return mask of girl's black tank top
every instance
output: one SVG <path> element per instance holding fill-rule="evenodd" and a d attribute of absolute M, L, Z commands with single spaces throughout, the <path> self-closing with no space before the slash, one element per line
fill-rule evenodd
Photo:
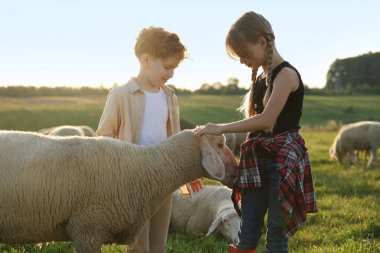
<path fill-rule="evenodd" d="M 300 129 L 300 121 L 302 113 L 304 93 L 304 85 L 300 75 L 296 68 L 295 68 L 286 61 L 277 66 L 272 70 L 271 81 L 268 88 L 266 85 L 266 81 L 265 78 L 259 77 L 255 84 L 254 91 L 254 101 L 256 101 L 256 113 L 261 113 L 264 109 L 263 101 L 266 90 L 270 88 L 269 92 L 272 93 L 272 86 L 274 81 L 278 74 L 283 68 L 287 67 L 291 68 L 295 70 L 299 78 L 299 87 L 294 91 L 290 93 L 288 98 L 284 106 L 275 123 L 272 134 L 277 134 L 282 133 L 289 130 Z"/>
<path fill-rule="evenodd" d="M 288 98 L 274 125 L 272 133 L 268 133 L 264 131 L 255 131 L 250 133 L 249 137 L 272 135 L 279 134 L 291 130 L 300 129 L 300 121 L 302 113 L 304 94 L 304 85 L 300 75 L 296 68 L 295 68 L 286 61 L 277 66 L 272 70 L 271 81 L 268 88 L 266 85 L 266 79 L 261 74 L 257 79 L 255 83 L 253 93 L 255 104 L 255 113 L 261 113 L 264 109 L 263 100 L 267 89 L 269 89 L 270 95 L 272 91 L 272 86 L 274 81 L 278 74 L 283 68 L 287 67 L 291 68 L 295 70 L 299 78 L 299 87 L 294 91 L 290 93 Z M 272 157 L 272 155 L 258 144 L 256 151 L 259 157 Z"/>

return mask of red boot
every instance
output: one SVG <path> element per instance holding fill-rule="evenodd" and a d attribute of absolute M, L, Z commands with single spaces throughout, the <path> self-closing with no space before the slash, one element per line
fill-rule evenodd
<path fill-rule="evenodd" d="M 256 250 L 242 250 L 237 248 L 232 244 L 230 244 L 229 247 L 229 253 L 256 253 Z"/>

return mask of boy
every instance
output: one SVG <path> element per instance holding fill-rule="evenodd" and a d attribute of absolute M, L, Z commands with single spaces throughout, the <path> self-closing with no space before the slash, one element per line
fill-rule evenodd
<path fill-rule="evenodd" d="M 141 145 L 153 145 L 180 131 L 178 102 L 173 90 L 164 84 L 174 75 L 174 70 L 185 57 L 186 49 L 176 34 L 167 31 L 162 28 L 151 27 L 141 30 L 135 45 L 135 53 L 140 63 L 140 70 L 137 76 L 130 79 L 128 83 L 114 88 L 108 94 L 107 101 L 96 132 L 97 136 L 106 136 Z M 134 252 L 143 253 L 141 252 L 160 253 L 164 252 L 166 243 L 172 202 L 172 196 L 169 196 L 151 219 L 147 221 L 135 243 L 127 246 L 126 252 L 130 253 Z"/>

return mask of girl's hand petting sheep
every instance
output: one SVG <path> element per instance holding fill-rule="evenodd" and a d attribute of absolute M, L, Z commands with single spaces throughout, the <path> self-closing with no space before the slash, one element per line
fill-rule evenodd
<path fill-rule="evenodd" d="M 219 124 L 215 124 L 209 123 L 197 130 L 196 131 L 195 135 L 197 136 L 201 136 L 205 134 L 218 135 L 224 134 L 222 129 L 223 125 Z"/>

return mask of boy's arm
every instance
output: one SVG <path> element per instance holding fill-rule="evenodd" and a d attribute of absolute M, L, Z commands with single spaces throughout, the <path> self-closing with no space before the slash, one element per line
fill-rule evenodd
<path fill-rule="evenodd" d="M 107 97 L 107 99 L 102 115 L 100 119 L 98 128 L 96 132 L 96 136 L 105 136 L 113 138 L 116 138 L 117 136 L 118 127 L 120 124 L 119 110 L 116 95 L 113 88 L 109 93 Z"/>
<path fill-rule="evenodd" d="M 173 116 L 173 120 L 175 120 L 174 124 L 173 125 L 172 134 L 175 134 L 181 131 L 180 126 L 180 116 L 178 100 L 177 96 L 174 93 L 172 98 L 173 104 L 172 112 Z"/>
<path fill-rule="evenodd" d="M 203 184 L 201 180 L 199 179 L 197 179 L 195 180 L 185 184 L 180 187 L 180 191 L 182 195 L 189 195 L 191 196 L 193 191 L 195 193 L 201 191 L 199 190 L 203 189 Z"/>

